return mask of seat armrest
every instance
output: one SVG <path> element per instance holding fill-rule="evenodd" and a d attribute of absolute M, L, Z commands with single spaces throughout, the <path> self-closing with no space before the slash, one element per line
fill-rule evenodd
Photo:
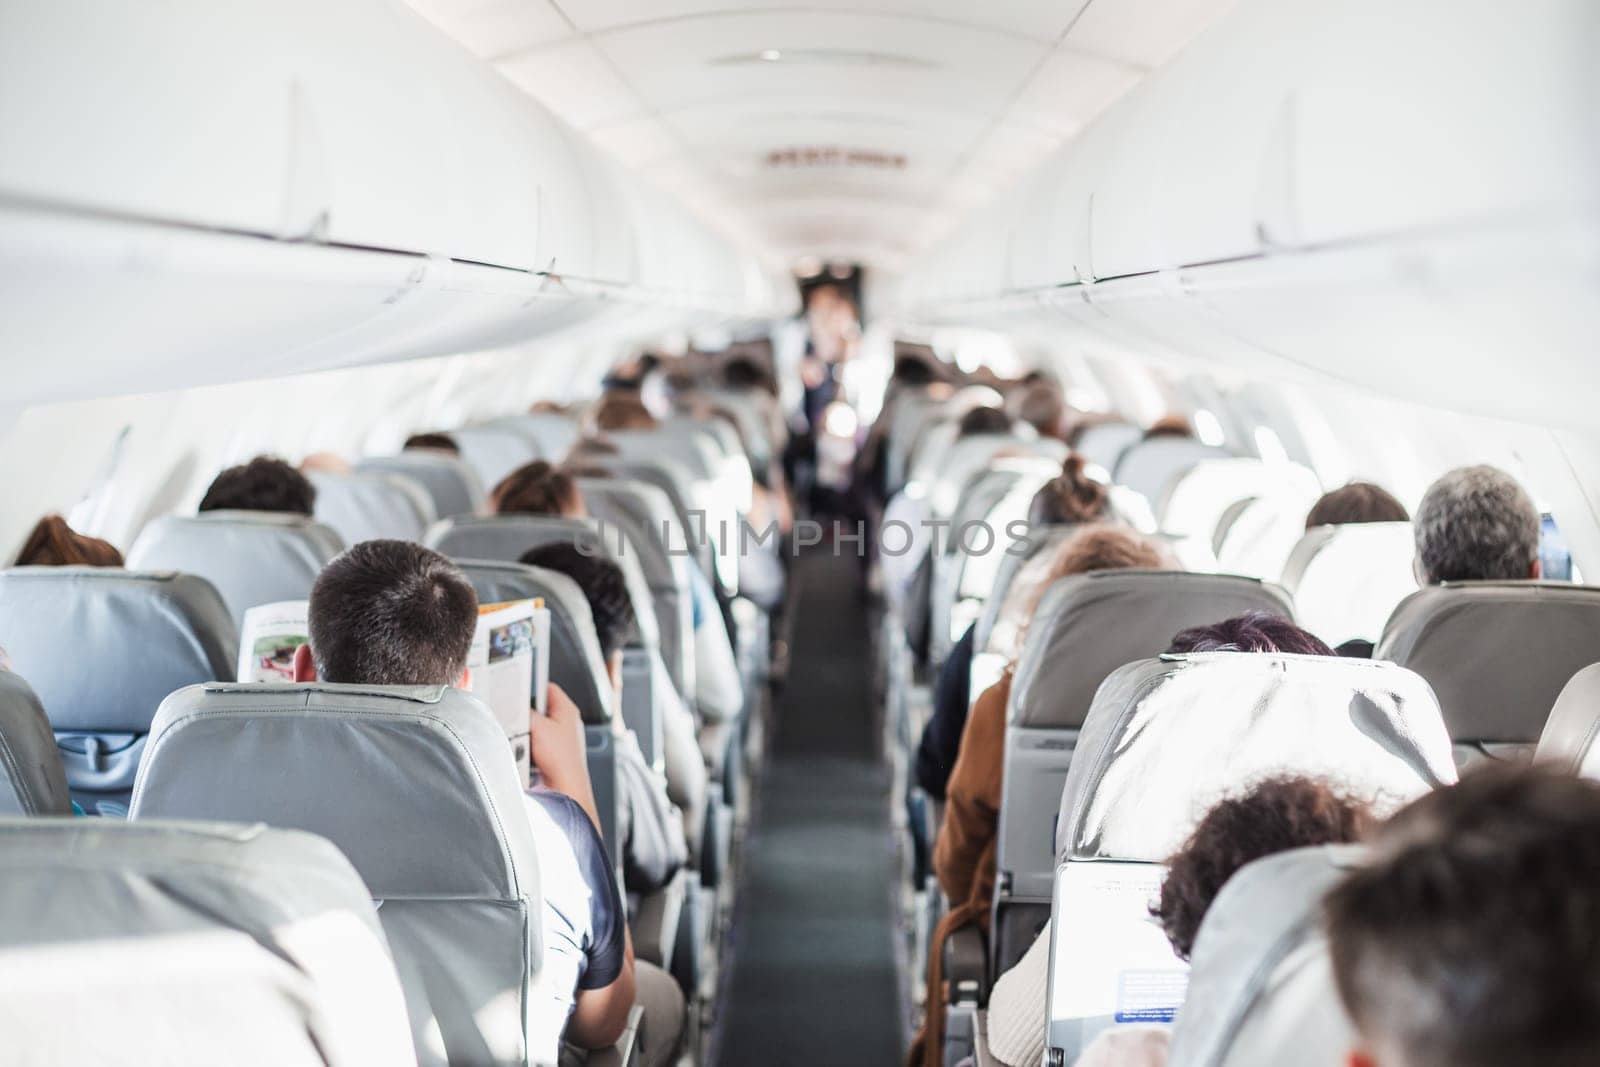
<path fill-rule="evenodd" d="M 946 981 L 948 1002 L 952 1004 L 981 1004 L 986 1002 L 988 989 L 987 976 L 987 949 L 982 932 L 974 926 L 965 926 L 954 931 L 945 941 L 943 947 L 943 970 Z"/>
<path fill-rule="evenodd" d="M 637 908 L 629 924 L 636 957 L 663 968 L 670 966 L 680 925 L 680 919 L 687 895 L 687 882 L 695 873 L 686 869 L 679 871 L 669 883 L 659 891 L 641 897 Z"/>
<path fill-rule="evenodd" d="M 614 1045 L 603 1049 L 592 1050 L 582 1057 L 582 1061 L 589 1067 L 629 1067 L 636 1062 L 643 1014 L 643 1008 L 636 1004 L 630 1010 L 626 1026 L 622 1035 Z"/>
<path fill-rule="evenodd" d="M 1003 1067 L 990 1051 L 987 1034 L 987 1014 L 984 1010 L 976 1013 L 975 1021 L 973 1046 L 974 1050 L 974 1067 Z"/>

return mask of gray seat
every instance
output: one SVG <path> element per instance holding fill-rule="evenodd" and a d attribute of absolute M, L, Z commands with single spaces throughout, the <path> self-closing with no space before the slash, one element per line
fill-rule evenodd
<path fill-rule="evenodd" d="M 1418 588 L 1413 571 L 1414 537 L 1409 521 L 1321 526 L 1307 530 L 1290 554 L 1283 572 L 1283 585 L 1293 594 L 1300 623 L 1333 646 L 1354 638 L 1376 642 L 1397 605 Z"/>
<path fill-rule="evenodd" d="M 1437 703 L 1423 678 L 1391 664 L 1342 658 L 1223 652 L 1130 662 L 1112 674 L 1095 695 L 1061 799 L 1055 840 L 1060 858 L 1053 886 L 1049 1042 L 1070 1064 L 1099 1031 L 1124 1022 L 1169 1022 L 1183 995 L 1186 969 L 1148 913 L 1150 899 L 1159 889 L 1164 863 L 1216 801 L 1270 775 L 1295 774 L 1331 780 L 1384 816 L 1429 790 L 1455 780 L 1450 744 Z M 1123 989 L 1121 975 L 1140 971 L 1140 990 Z"/>
<path fill-rule="evenodd" d="M 210 582 L 221 596 L 238 628 L 246 610 L 260 604 L 307 599 L 318 573 L 345 548 L 336 531 L 310 518 L 293 514 L 229 510 L 207 512 L 192 516 L 166 516 L 147 524 L 128 553 L 128 567 L 137 570 L 174 570 L 200 576 Z"/>
<path fill-rule="evenodd" d="M 1152 501 L 1161 531 L 1177 537 L 1193 537 L 1215 547 L 1218 526 L 1229 508 L 1241 500 L 1267 498 L 1282 500 L 1303 514 L 1319 499 L 1320 487 L 1316 475 L 1303 465 L 1287 462 L 1268 463 L 1256 457 L 1228 457 L 1203 459 L 1182 471 L 1167 483 L 1159 500 Z"/>
<path fill-rule="evenodd" d="M 534 447 L 536 456 L 555 462 L 564 456 L 581 434 L 577 420 L 558 412 L 538 411 L 506 416 L 488 421 L 483 426 L 508 430 L 524 438 Z"/>
<path fill-rule="evenodd" d="M 435 518 L 477 513 L 484 507 L 485 491 L 471 468 L 457 457 L 429 450 L 412 449 L 394 456 L 370 457 L 357 463 L 356 471 L 399 475 L 410 479 L 423 487 L 432 501 Z"/>
<path fill-rule="evenodd" d="M 1600 778 L 1600 753 L 1595 742 L 1600 733 L 1600 662 L 1578 671 L 1562 689 L 1551 711 L 1537 745 L 1536 756 L 1540 760 L 1557 762 L 1575 773 L 1591 778 Z"/>
<path fill-rule="evenodd" d="M 414 1039 L 424 1059 L 476 1064 L 523 1064 L 546 1053 L 548 1020 L 529 988 L 541 961 L 539 870 L 522 787 L 504 731 L 489 708 L 468 694 L 443 687 L 372 687 L 312 684 L 188 687 L 167 698 L 156 717 L 132 802 L 132 817 L 198 818 L 270 824 L 320 834 L 343 851 L 367 885 L 399 967 Z"/>
<path fill-rule="evenodd" d="M 487 491 L 492 491 L 495 485 L 509 473 L 539 456 L 539 451 L 526 434 L 516 429 L 491 423 L 458 428 L 448 435 L 457 443 L 461 460 L 471 468 L 480 485 Z"/>
<path fill-rule="evenodd" d="M 238 647 L 235 625 L 215 590 L 205 580 L 187 574 L 134 572 L 96 567 L 22 567 L 0 572 L 0 644 L 10 652 L 17 671 L 31 683 L 51 721 L 74 797 L 90 812 L 120 813 L 131 790 L 153 716 L 169 692 L 200 682 L 233 680 Z"/>
<path fill-rule="evenodd" d="M 1579 670 L 1600 660 L 1600 589 L 1561 582 L 1453 582 L 1421 589 L 1401 602 L 1389 620 L 1373 656 L 1410 667 L 1429 681 L 1439 698 L 1461 763 L 1486 755 L 1521 758 L 1531 753 L 1560 691 Z"/>
<path fill-rule="evenodd" d="M 1229 456 L 1225 450 L 1205 444 L 1196 439 L 1183 437 L 1154 437 L 1131 444 L 1118 458 L 1113 474 L 1115 482 L 1143 494 L 1154 509 L 1160 504 L 1168 487 L 1189 469 L 1202 461 Z"/>
<path fill-rule="evenodd" d="M 1328 891 L 1360 861 L 1361 848 L 1347 845 L 1298 849 L 1252 862 L 1230 878 L 1208 911 L 1196 941 L 1185 1003 L 1177 1015 L 1167 1067 L 1246 1067 L 1282 1061 L 1291 1047 L 1297 1062 L 1337 1064 L 1353 1044 L 1354 1034 L 1338 998 L 1319 921 L 1319 904 Z"/>
<path fill-rule="evenodd" d="M 1137 425 L 1120 421 L 1108 421 L 1094 424 L 1086 428 L 1077 435 L 1074 448 L 1090 462 L 1097 465 L 1109 474 L 1115 470 L 1119 459 L 1125 451 L 1142 440 L 1144 431 Z"/>
<path fill-rule="evenodd" d="M 1281 589 L 1252 579 L 1171 571 L 1107 571 L 1060 579 L 1047 589 L 1033 615 L 1013 678 L 1007 712 L 1003 788 L 997 840 L 997 886 L 991 933 L 992 973 L 1000 974 L 1019 958 L 1046 918 L 1055 859 L 1050 830 L 1083 723 L 1101 683 L 1123 664 L 1161 654 L 1178 631 L 1260 609 L 1290 616 L 1290 602 Z"/>
<path fill-rule="evenodd" d="M 61 758 L 46 714 L 36 694 L 20 675 L 0 668 L 0 776 L 0 816 L 29 815 L 71 815 L 71 801 Z"/>
<path fill-rule="evenodd" d="M 306 475 L 316 489 L 315 518 L 335 531 L 344 545 L 353 545 L 372 539 L 393 539 L 418 542 L 436 517 L 433 501 L 424 488 L 408 476 L 370 471 L 338 474 L 314 471 Z"/>
<path fill-rule="evenodd" d="M 416 1063 L 400 983 L 368 892 L 346 858 L 329 842 L 304 833 L 247 825 L 79 819 L 0 819 L 0 1023 L 9 1064 L 240 1064 L 287 1067 Z"/>

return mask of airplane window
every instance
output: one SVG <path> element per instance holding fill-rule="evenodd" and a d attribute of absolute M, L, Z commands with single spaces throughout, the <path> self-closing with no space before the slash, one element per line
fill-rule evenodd
<path fill-rule="evenodd" d="M 1263 426 L 1256 429 L 1253 436 L 1257 451 L 1261 458 L 1269 464 L 1278 464 L 1288 462 L 1288 455 L 1280 439 L 1273 429 Z"/>
<path fill-rule="evenodd" d="M 1208 409 L 1197 409 L 1194 414 L 1192 420 L 1198 439 L 1204 444 L 1214 446 L 1222 446 L 1225 441 L 1225 435 L 1218 417 Z"/>
<path fill-rule="evenodd" d="M 1570 549 L 1553 516 L 1546 512 L 1542 517 L 1540 544 L 1541 578 L 1552 581 L 1574 581 L 1574 571 Z"/>

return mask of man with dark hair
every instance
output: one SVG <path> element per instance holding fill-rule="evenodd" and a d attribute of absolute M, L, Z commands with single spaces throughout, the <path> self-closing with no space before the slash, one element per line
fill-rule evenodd
<path fill-rule="evenodd" d="M 312 515 L 316 491 L 305 476 L 281 459 L 259 455 L 244 464 L 225 469 L 216 476 L 199 504 L 198 511 L 239 510 L 290 513 L 308 516 Z"/>
<path fill-rule="evenodd" d="M 623 572 L 617 564 L 597 553 L 580 551 L 574 544 L 556 542 L 530 550 L 521 558 L 524 564 L 555 571 L 567 575 L 580 587 L 590 608 L 602 656 L 611 670 L 614 664 L 619 678 L 622 649 L 636 632 L 637 622 Z"/>
<path fill-rule="evenodd" d="M 1378 829 L 1369 859 L 1329 894 L 1323 909 L 1337 991 L 1356 1028 L 1356 1046 L 1348 1053 L 1348 1067 L 1499 1067 L 1510 1064 L 1572 1067 L 1600 1062 L 1600 785 L 1551 768 L 1492 764 L 1466 773 L 1458 785 L 1423 796 Z"/>
<path fill-rule="evenodd" d="M 1067 405 L 1060 387 L 1051 381 L 1045 380 L 1020 387 L 1013 395 L 1012 402 L 1016 416 L 1022 421 L 1032 426 L 1043 438 L 1064 439 L 1066 427 Z"/>
<path fill-rule="evenodd" d="M 1409 521 L 1410 517 L 1405 508 L 1392 494 L 1374 483 L 1356 481 L 1323 494 L 1308 512 L 1305 523 L 1307 530 L 1318 526 Z"/>
<path fill-rule="evenodd" d="M 980 435 L 1009 433 L 1012 429 L 1012 419 L 997 407 L 981 406 L 972 409 L 963 414 L 957 424 L 957 439 Z"/>
<path fill-rule="evenodd" d="M 418 450 L 439 452 L 459 457 L 460 448 L 456 441 L 447 434 L 440 432 L 422 432 L 409 436 L 402 446 L 405 451 Z"/>
<path fill-rule="evenodd" d="M 544 460 L 534 460 L 515 469 L 498 482 L 490 493 L 490 508 L 494 514 L 523 514 L 547 516 L 583 517 L 586 513 L 583 500 L 571 473 Z"/>
<path fill-rule="evenodd" d="M 1456 468 L 1440 477 L 1425 493 L 1414 520 L 1417 577 L 1424 585 L 1458 581 L 1537 579 L 1540 575 L 1539 543 L 1542 518 L 1527 493 L 1510 475 L 1489 465 Z"/>
<path fill-rule="evenodd" d="M 561 1038 L 586 1049 L 612 1046 L 623 1033 L 635 996 L 635 972 L 625 910 L 599 830 L 598 811 L 588 773 L 581 713 L 557 686 L 550 686 L 546 716 L 530 710 L 531 754 L 544 786 L 527 793 L 527 813 L 541 867 L 544 958 L 535 990 L 529 995 L 530 1034 L 549 1042 L 532 1056 L 539 1062 L 555 1062 Z M 442 555 L 409 541 L 377 540 L 356 544 L 327 565 L 312 588 L 308 612 L 309 643 L 296 650 L 294 680 L 370 685 L 471 685 L 467 661 L 478 617 L 478 602 L 473 588 L 458 567 Z"/>

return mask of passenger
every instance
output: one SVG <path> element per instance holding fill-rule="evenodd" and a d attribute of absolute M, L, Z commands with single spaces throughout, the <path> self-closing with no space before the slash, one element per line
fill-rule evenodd
<path fill-rule="evenodd" d="M 350 475 L 353 470 L 351 464 L 341 456 L 332 452 L 322 451 L 309 454 L 303 458 L 297 468 L 303 474 L 319 473 L 333 475 Z"/>
<path fill-rule="evenodd" d="M 916 763 L 917 782 L 930 797 L 942 800 L 965 726 L 970 702 L 969 678 L 974 649 L 975 626 L 970 626 L 952 649 L 943 666 L 933 692 L 933 713 L 919 741 Z M 1110 491 L 1104 484 L 1086 475 L 1084 458 L 1075 454 L 1067 456 L 1060 474 L 1037 492 L 1029 508 L 1028 526 L 1092 523 L 1108 517 Z M 1065 574 L 1053 567 L 1044 584 Z"/>
<path fill-rule="evenodd" d="M 1414 520 L 1417 578 L 1424 585 L 1461 581 L 1537 579 L 1540 575 L 1539 544 L 1542 518 L 1527 493 L 1507 474 L 1491 466 L 1471 466 L 1450 471 L 1434 482 L 1424 495 Z"/>
<path fill-rule="evenodd" d="M 1170 413 L 1154 421 L 1144 432 L 1143 440 L 1166 437 L 1181 438 L 1193 438 L 1195 434 L 1193 426 L 1187 417 L 1174 413 Z"/>
<path fill-rule="evenodd" d="M 1294 777 L 1267 780 L 1239 800 L 1220 802 L 1201 822 L 1185 846 L 1171 859 L 1159 906 L 1153 910 L 1178 955 L 1187 960 L 1203 915 L 1227 878 L 1249 861 L 1302 845 L 1358 840 L 1370 820 L 1365 809 L 1318 783 Z M 1042 1037 L 1047 1025 L 1045 995 L 1051 927 L 1048 922 L 1024 956 L 997 981 L 989 999 L 991 1052 L 1009 1067 L 1036 1063 L 1043 1054 Z M 1166 654 L 1217 652 L 1276 653 L 1334 656 L 1324 642 L 1280 616 L 1257 610 L 1210 625 L 1186 629 L 1175 636 Z M 1134 1028 L 1112 1030 L 1091 1044 L 1077 1062 L 1092 1067 L 1158 1067 L 1166 1061 L 1166 1029 Z M 1001 1049 L 994 1048 L 999 1026 Z"/>
<path fill-rule="evenodd" d="M 617 829 L 623 852 L 625 886 L 632 892 L 649 893 L 663 889 L 688 861 L 683 813 L 670 801 L 667 783 L 646 762 L 635 738 L 618 713 L 613 719 L 623 824 Z M 535 548 L 521 557 L 524 564 L 563 573 L 580 587 L 589 605 L 602 657 L 615 698 L 614 706 L 620 709 L 623 693 L 622 650 L 637 625 L 623 573 L 615 563 L 596 554 L 586 554 L 573 544 L 556 543 Z"/>
<path fill-rule="evenodd" d="M 1600 1062 L 1600 802 L 1600 784 L 1545 767 L 1519 767 L 1489 762 L 1466 773 L 1459 784 L 1424 795 L 1376 830 L 1369 860 L 1331 891 L 1323 906 L 1331 964 L 1340 999 L 1355 1025 L 1355 1043 L 1344 1062 L 1351 1067 L 1498 1067 L 1509 1064 L 1572 1067 Z"/>
<path fill-rule="evenodd" d="M 119 550 L 108 541 L 77 533 L 71 528 L 63 517 L 57 514 L 49 514 L 40 520 L 26 538 L 15 560 L 15 566 L 57 566 L 86 565 L 100 567 L 123 567 L 124 560 Z"/>
<path fill-rule="evenodd" d="M 523 514 L 564 517 L 585 517 L 587 513 L 581 494 L 572 475 L 544 460 L 534 460 L 514 470 L 497 483 L 490 495 L 490 511 L 494 514 Z"/>
<path fill-rule="evenodd" d="M 460 457 L 460 448 L 456 441 L 447 434 L 438 432 L 423 432 L 408 437 L 402 447 L 402 451 L 432 451 Z"/>
<path fill-rule="evenodd" d="M 1047 380 L 1041 380 L 1025 386 L 1016 394 L 1015 413 L 1019 420 L 1032 426 L 1042 438 L 1065 439 L 1068 409 L 1060 386 Z"/>
<path fill-rule="evenodd" d="M 1316 526 L 1410 521 L 1410 517 L 1402 503 L 1385 489 L 1373 483 L 1356 481 L 1323 494 L 1308 512 L 1305 525 L 1308 530 Z"/>
<path fill-rule="evenodd" d="M 636 392 L 614 389 L 603 394 L 590 413 L 589 419 L 593 429 L 606 432 L 616 431 L 648 430 L 657 427 L 657 422 Z"/>
<path fill-rule="evenodd" d="M 1374 820 L 1366 804 L 1319 780 L 1295 776 L 1269 778 L 1213 806 L 1167 864 L 1168 871 L 1150 915 L 1159 922 L 1178 958 L 1189 959 L 1206 913 L 1228 880 L 1246 864 L 1295 848 L 1358 842 L 1369 833 Z M 997 981 L 989 1002 L 990 1053 L 1008 1067 L 1026 1067 L 1043 1062 L 1050 935 L 1048 924 L 1023 958 Z M 1170 1034 L 1166 1027 L 1126 1025 L 1101 1032 L 1076 1060 L 1077 1067 L 1165 1067 Z"/>
<path fill-rule="evenodd" d="M 911 1061 L 938 1064 L 942 1046 L 942 946 L 955 930 L 973 924 L 987 926 L 994 889 L 996 836 L 1001 795 L 1006 715 L 1015 664 L 1010 664 L 1000 679 L 977 699 L 961 731 L 958 750 L 948 778 L 944 816 L 934 850 L 933 866 L 940 885 L 952 906 L 938 926 L 929 949 L 927 1014 L 923 1033 L 913 1046 Z M 1170 561 L 1157 545 L 1134 532 L 1110 525 L 1087 526 L 1062 545 L 1052 567 L 1052 579 L 1104 570 L 1167 567 Z"/>
<path fill-rule="evenodd" d="M 581 713 L 559 687 L 550 686 L 546 716 L 530 711 L 531 757 L 543 784 L 529 792 L 526 808 L 540 864 L 544 957 L 529 1004 L 530 1034 L 544 1045 L 529 1051 L 539 1063 L 555 1062 L 561 1036 L 584 1049 L 612 1046 L 623 1033 L 635 996 L 635 967 L 623 903 L 598 828 L 598 814 L 588 770 Z M 309 643 L 296 650 L 294 680 L 373 685 L 466 685 L 471 679 L 466 663 L 477 621 L 478 600 L 464 574 L 444 556 L 410 542 L 379 540 L 357 544 L 327 565 L 311 590 L 308 615 Z"/>
<path fill-rule="evenodd" d="M 973 436 L 1011 433 L 1013 427 L 1012 418 L 999 408 L 988 406 L 980 406 L 971 409 L 961 416 L 957 425 L 956 440 Z"/>
<path fill-rule="evenodd" d="M 219 510 L 241 510 L 297 514 L 309 517 L 313 514 L 316 491 L 306 477 L 283 460 L 268 456 L 259 456 L 243 464 L 225 469 L 214 479 L 198 506 L 200 512 Z"/>

